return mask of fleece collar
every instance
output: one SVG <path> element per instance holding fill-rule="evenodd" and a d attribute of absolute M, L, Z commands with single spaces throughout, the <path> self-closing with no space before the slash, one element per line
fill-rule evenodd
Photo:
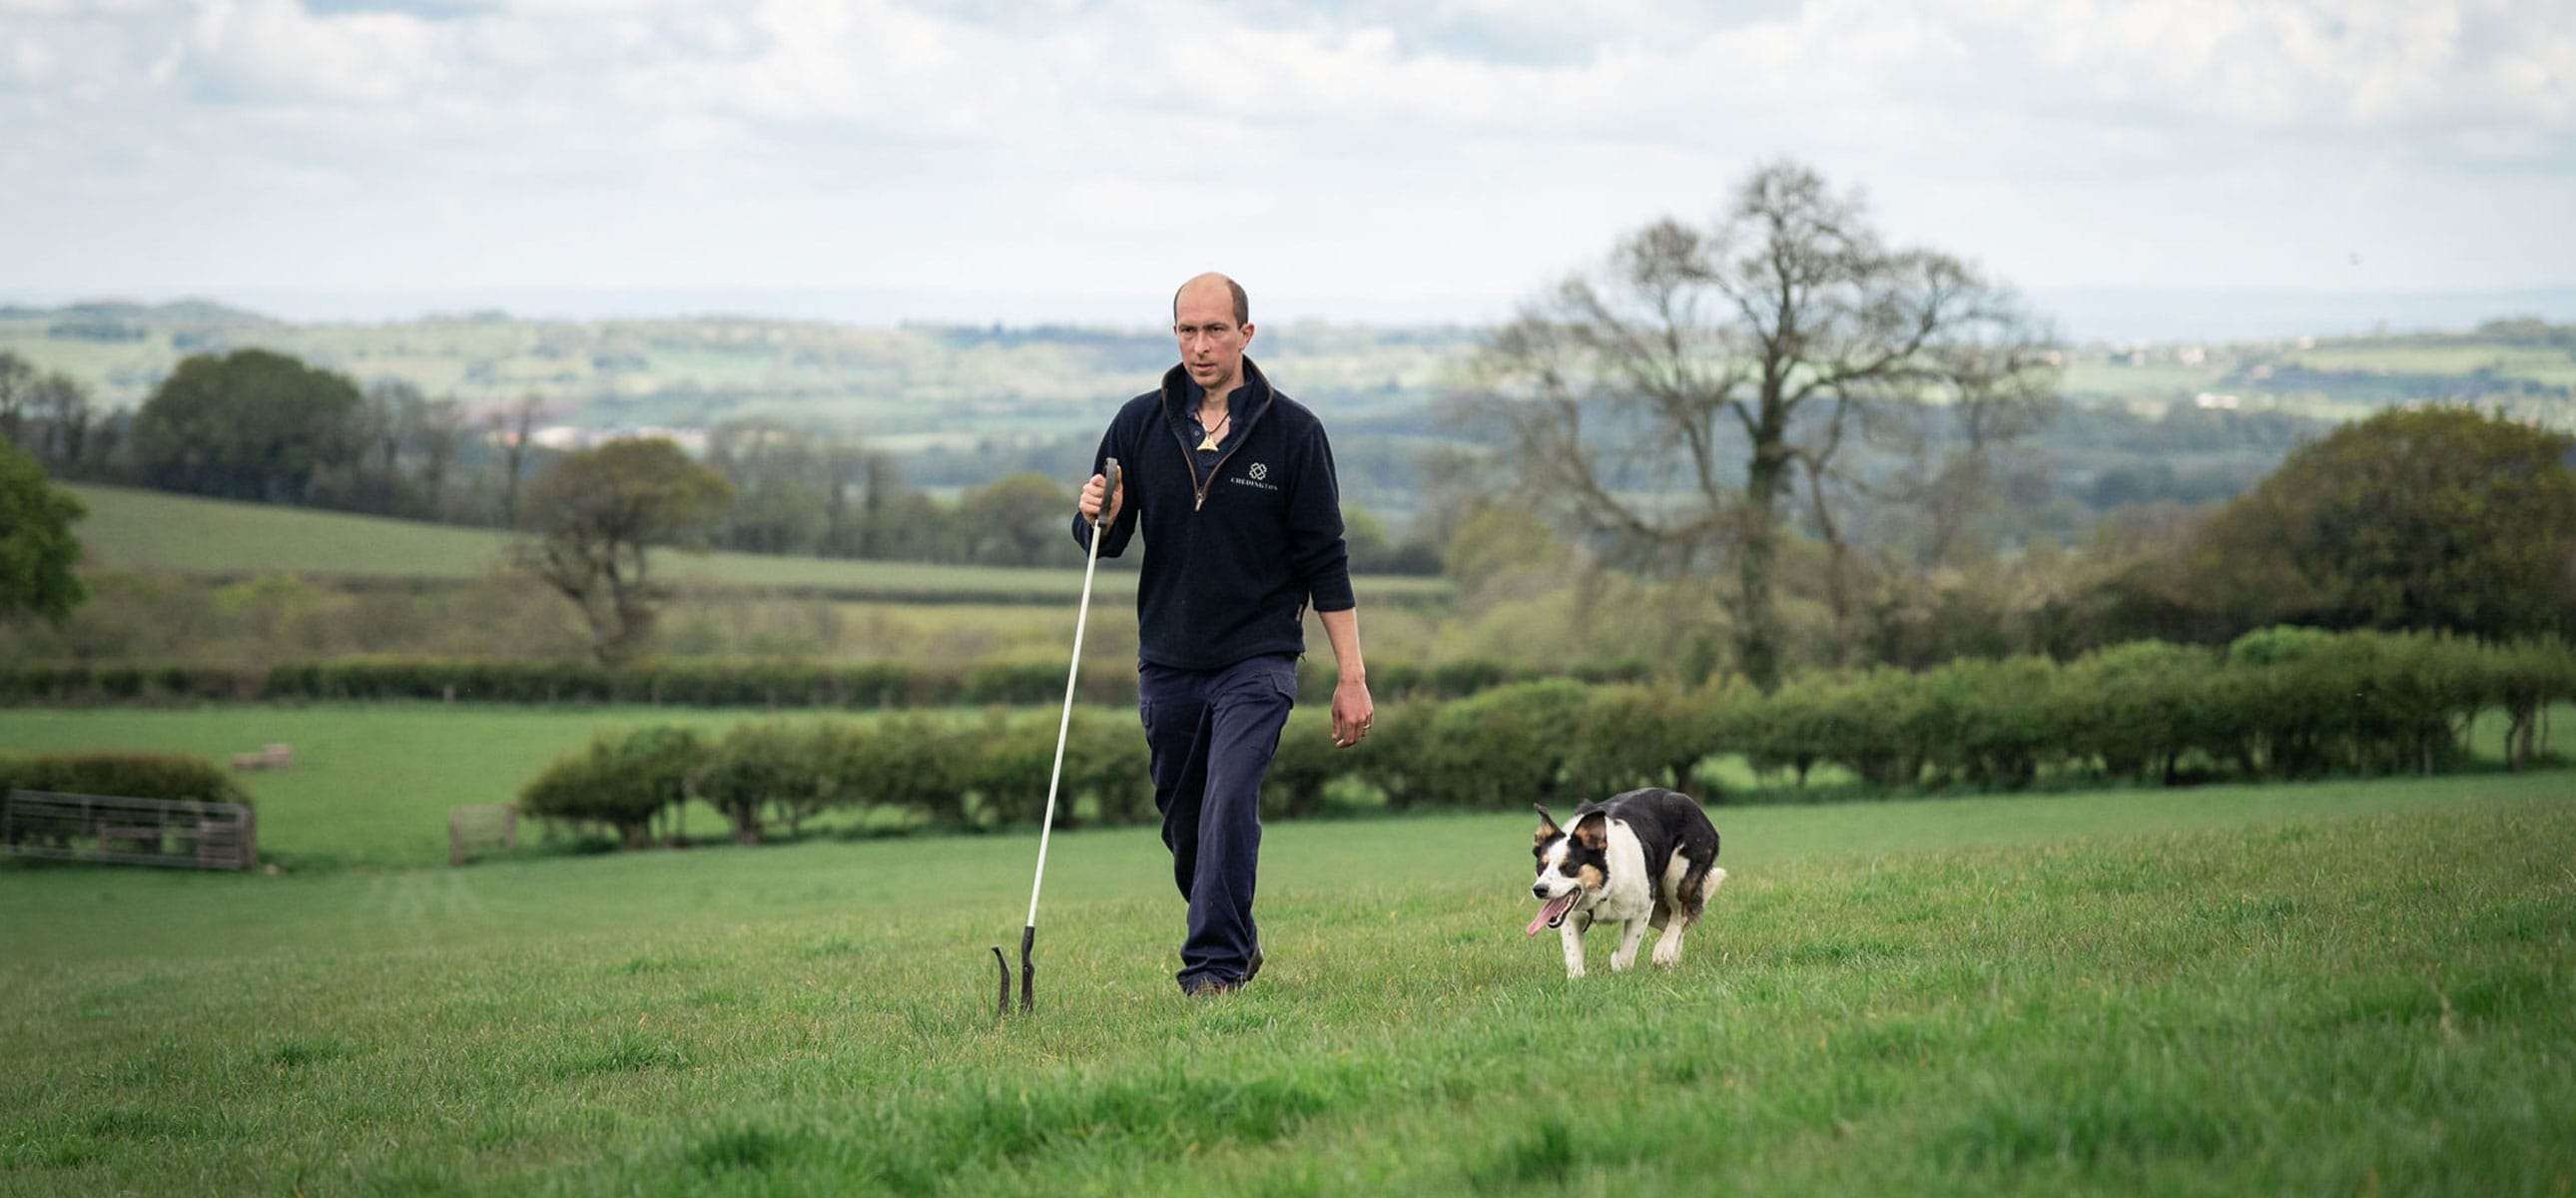
<path fill-rule="evenodd" d="M 1243 372 L 1239 398 L 1228 405 L 1238 427 L 1250 427 L 1267 411 L 1274 397 L 1270 384 L 1255 362 L 1247 355 L 1243 360 Z M 1203 390 L 1189 376 L 1185 366 L 1177 364 L 1164 375 L 1163 408 L 1167 421 L 1176 429 L 1183 428 Z"/>

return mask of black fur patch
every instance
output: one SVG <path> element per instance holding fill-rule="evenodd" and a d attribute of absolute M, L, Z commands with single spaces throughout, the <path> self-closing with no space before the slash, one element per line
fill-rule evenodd
<path fill-rule="evenodd" d="M 1596 812 L 1626 823 L 1639 840 L 1650 881 L 1661 877 L 1676 853 L 1687 860 L 1686 872 L 1677 889 L 1694 921 L 1701 916 L 1706 893 L 1706 879 L 1720 851 L 1720 836 L 1700 806 L 1688 796 L 1668 789 L 1652 787 L 1621 793 L 1600 804 L 1584 803 L 1575 815 L 1578 829 Z"/>

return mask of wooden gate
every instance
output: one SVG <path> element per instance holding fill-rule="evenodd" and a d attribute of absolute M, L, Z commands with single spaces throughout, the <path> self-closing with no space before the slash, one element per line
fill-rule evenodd
<path fill-rule="evenodd" d="M 506 803 L 451 808 L 449 826 L 452 866 L 461 866 L 487 852 L 517 848 L 517 807 Z"/>
<path fill-rule="evenodd" d="M 256 865 L 256 818 L 251 807 L 229 803 L 163 800 L 11 790 L 0 796 L 0 852 L 21 856 L 68 860 L 210 869 L 246 869 Z"/>

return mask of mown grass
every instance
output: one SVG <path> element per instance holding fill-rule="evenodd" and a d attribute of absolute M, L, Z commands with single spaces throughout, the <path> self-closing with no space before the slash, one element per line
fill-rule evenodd
<path fill-rule="evenodd" d="M 1035 1018 L 994 1021 L 990 944 L 1018 926 L 1034 840 L 1012 836 L 667 853 L 393 874 L 198 878 L 66 868 L 0 871 L 0 1002 L 0 1192 L 613 1193 L 2558 1193 L 2576 1176 L 2566 1113 L 2576 1109 L 2576 813 L 2563 778 L 2523 777 L 1718 811 L 1733 875 L 1680 967 L 1631 973 L 1565 981 L 1552 938 L 1524 939 L 1525 820 L 1501 815 L 1273 826 L 1264 860 L 1264 976 L 1240 996 L 1193 1003 L 1170 988 L 1179 912 L 1158 842 L 1144 829 L 1059 837 L 1051 854 Z"/>

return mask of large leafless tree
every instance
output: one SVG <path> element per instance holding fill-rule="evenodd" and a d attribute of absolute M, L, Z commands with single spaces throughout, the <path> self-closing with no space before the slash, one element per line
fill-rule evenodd
<path fill-rule="evenodd" d="M 2055 380 L 2038 333 L 2012 296 L 1957 259 L 1928 249 L 1889 247 L 1868 225 L 1863 205 L 1803 166 L 1782 162 L 1757 169 L 1708 228 L 1660 219 L 1619 242 L 1602 268 L 1573 276 L 1530 303 L 1486 345 L 1478 360 L 1476 405 L 1500 419 L 1523 493 L 1569 521 L 1615 563 L 1663 577 L 1732 572 L 1737 663 L 1761 687 L 1776 686 L 1785 664 L 1779 588 L 1783 544 L 1802 505 L 1840 573 L 1846 554 L 1838 510 L 1863 482 L 1839 469 L 1856 441 L 1921 447 L 1925 415 L 1939 413 L 1956 426 L 1944 445 L 1972 445 L 1979 460 L 2050 399 Z M 1923 501 L 1975 478 L 1954 451 L 1946 462 L 1911 472 Z M 1882 499 L 1908 484 L 1905 470 L 1881 476 Z"/>
<path fill-rule="evenodd" d="M 592 655 L 603 665 L 619 665 L 639 647 L 669 589 L 651 578 L 648 550 L 655 546 L 695 546 L 732 500 L 733 490 L 720 474 L 690 459 L 667 438 L 620 439 L 557 459 L 531 482 L 529 530 L 513 547 L 514 560 L 577 605 L 590 629 Z"/>

